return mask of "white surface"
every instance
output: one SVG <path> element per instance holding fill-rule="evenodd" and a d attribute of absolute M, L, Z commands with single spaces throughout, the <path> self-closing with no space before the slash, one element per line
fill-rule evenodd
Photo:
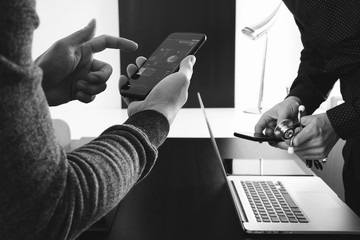
<path fill-rule="evenodd" d="M 305 164 L 301 160 L 297 159 L 291 159 L 289 156 L 289 159 L 237 159 L 233 161 L 232 166 L 232 172 L 238 175 L 307 175 L 311 174 L 309 170 L 306 172 L 304 168 L 299 164 Z"/>
<path fill-rule="evenodd" d="M 82 137 L 96 137 L 107 128 L 116 124 L 122 124 L 128 118 L 126 110 L 122 109 L 121 110 L 97 109 L 96 111 L 89 109 L 79 110 L 69 109 L 67 110 L 68 114 L 63 115 L 64 110 L 59 107 L 50 109 L 52 118 L 60 118 L 67 122 L 70 126 L 72 139 L 79 139 Z M 233 137 L 233 131 L 241 131 L 246 132 L 253 131 L 255 124 L 260 116 L 258 115 L 246 114 L 239 110 L 231 109 L 212 109 L 207 109 L 207 114 L 214 133 L 215 137 Z M 209 137 L 209 135 L 201 109 L 197 108 L 195 109 L 181 109 L 171 127 L 169 137 Z"/>

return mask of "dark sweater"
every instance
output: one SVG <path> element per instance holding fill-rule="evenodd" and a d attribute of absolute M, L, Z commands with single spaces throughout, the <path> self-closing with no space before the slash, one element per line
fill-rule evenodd
<path fill-rule="evenodd" d="M 134 185 L 149 172 L 157 156 L 157 148 L 164 142 L 169 130 L 169 123 L 163 115 L 155 111 L 146 111 L 136 114 L 128 119 L 125 124 L 111 127 L 90 143 L 67 154 L 56 141 L 47 102 L 41 86 L 42 72 L 33 62 L 31 52 L 33 32 L 39 23 L 35 8 L 35 0 L 0 0 L 0 162 L 0 240 L 47 239 L 73 239 L 116 206 L 119 202 Z"/>

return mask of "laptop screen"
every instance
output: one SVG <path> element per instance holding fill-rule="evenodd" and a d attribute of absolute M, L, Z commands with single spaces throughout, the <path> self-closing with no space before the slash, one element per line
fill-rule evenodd
<path fill-rule="evenodd" d="M 218 147 L 214 136 L 208 119 L 206 113 L 205 109 L 200 93 L 198 92 L 197 94 L 200 106 L 203 112 L 203 113 L 207 126 L 210 136 L 211 141 L 216 154 L 217 158 L 218 159 L 221 166 L 221 169 L 223 173 L 225 183 L 227 181 L 226 179 L 226 175 L 227 175 L 223 164 L 221 155 Z"/>

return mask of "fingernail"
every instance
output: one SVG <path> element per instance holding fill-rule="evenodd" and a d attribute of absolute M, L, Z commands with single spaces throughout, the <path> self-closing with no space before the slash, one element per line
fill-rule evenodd
<path fill-rule="evenodd" d="M 191 63 L 194 64 L 196 63 L 196 57 L 195 56 L 191 56 L 190 59 Z"/>

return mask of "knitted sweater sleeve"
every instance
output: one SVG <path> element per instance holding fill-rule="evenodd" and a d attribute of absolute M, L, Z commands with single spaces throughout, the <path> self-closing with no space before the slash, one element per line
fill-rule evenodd
<path fill-rule="evenodd" d="M 73 239 L 112 209 L 141 178 L 145 177 L 153 165 L 157 156 L 157 148 L 164 142 L 169 130 L 169 123 L 163 115 L 155 111 L 144 111 L 130 117 L 124 124 L 111 127 L 90 143 L 69 153 L 65 152 L 56 142 L 46 99 L 41 87 L 42 71 L 32 63 L 31 50 L 33 32 L 38 23 L 34 0 L 0 0 L 0 162 L 0 239 Z"/>

